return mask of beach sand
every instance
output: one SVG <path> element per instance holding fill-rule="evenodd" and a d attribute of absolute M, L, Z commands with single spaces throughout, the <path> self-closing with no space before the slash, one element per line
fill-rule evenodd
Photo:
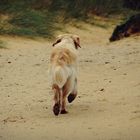
<path fill-rule="evenodd" d="M 55 116 L 52 111 L 53 101 L 53 94 L 49 85 L 48 75 L 49 59 L 53 41 L 49 41 L 45 39 L 31 39 L 16 37 L 0 36 L 0 40 L 6 41 L 6 49 L 0 49 L 0 140 L 87 140 L 140 140 L 140 36 L 135 36 L 127 38 L 111 43 L 107 40 L 110 36 L 113 29 L 100 28 L 92 25 L 84 24 L 82 29 L 71 26 L 68 26 L 64 32 L 78 34 L 81 40 L 81 49 L 79 49 L 78 89 L 78 96 L 72 104 L 67 103 L 67 109 L 69 113 L 63 115 Z"/>

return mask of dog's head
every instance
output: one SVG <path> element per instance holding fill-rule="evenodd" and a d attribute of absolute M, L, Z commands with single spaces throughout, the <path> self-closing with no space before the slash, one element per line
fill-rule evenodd
<path fill-rule="evenodd" d="M 117 41 L 115 40 L 119 40 L 127 35 L 125 35 L 126 29 L 125 24 L 121 24 L 123 25 L 117 25 L 116 28 L 115 28 L 113 33 L 109 40 L 111 41 L 109 42 Z"/>
<path fill-rule="evenodd" d="M 52 46 L 54 47 L 55 45 L 63 41 L 63 40 L 72 41 L 74 44 L 76 49 L 78 49 L 80 47 L 81 48 L 80 44 L 80 40 L 79 36 L 70 34 L 62 34 L 64 35 L 59 35 L 56 40 L 53 44 Z"/>

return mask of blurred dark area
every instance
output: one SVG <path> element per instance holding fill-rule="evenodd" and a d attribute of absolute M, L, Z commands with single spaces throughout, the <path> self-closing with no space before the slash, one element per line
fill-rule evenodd
<path fill-rule="evenodd" d="M 140 10 L 140 0 L 124 0 L 123 3 L 123 7 L 129 8 L 135 10 Z"/>

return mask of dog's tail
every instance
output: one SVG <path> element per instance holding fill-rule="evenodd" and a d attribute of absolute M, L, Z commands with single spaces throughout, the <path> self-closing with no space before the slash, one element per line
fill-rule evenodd
<path fill-rule="evenodd" d="M 62 67 L 60 66 L 59 66 L 55 68 L 54 75 L 54 79 L 55 83 L 60 87 L 58 88 L 62 88 L 64 85 L 66 81 L 66 76 L 64 71 Z"/>

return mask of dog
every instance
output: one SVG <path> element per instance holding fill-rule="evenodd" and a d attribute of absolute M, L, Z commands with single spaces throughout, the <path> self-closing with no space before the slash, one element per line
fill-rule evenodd
<path fill-rule="evenodd" d="M 64 35 L 59 35 L 56 40 L 54 44 L 53 42 L 53 47 L 50 58 L 50 66 L 49 70 L 50 80 L 53 92 L 54 92 L 54 102 L 53 111 L 55 115 L 64 114 L 68 113 L 66 110 L 66 98 L 68 98 L 68 101 L 70 103 L 76 98 L 77 94 L 77 72 L 78 54 L 78 48 L 81 48 L 79 36 L 70 34 L 62 34 Z"/>
<path fill-rule="evenodd" d="M 111 41 L 109 42 L 112 42 L 118 40 L 119 40 L 124 37 L 128 37 L 133 34 L 140 33 L 140 14 L 138 14 L 131 16 L 124 24 L 118 25 L 117 25 L 112 34 L 112 35 L 109 40 Z"/>

